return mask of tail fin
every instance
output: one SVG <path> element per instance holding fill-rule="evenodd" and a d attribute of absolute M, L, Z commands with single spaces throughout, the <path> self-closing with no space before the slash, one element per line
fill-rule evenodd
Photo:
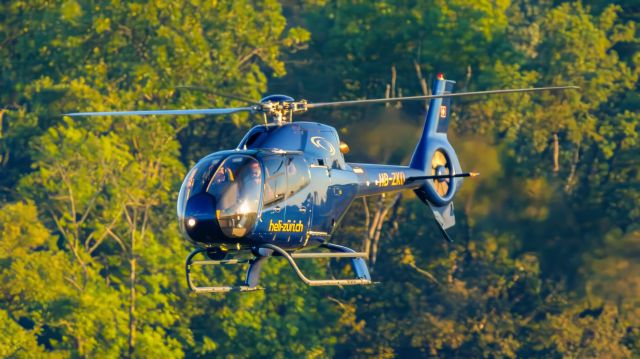
<path fill-rule="evenodd" d="M 437 120 L 436 132 L 446 134 L 449 126 L 450 118 L 450 111 L 451 97 L 447 97 L 440 99 L 441 102 L 439 107 L 437 107 L 438 111 Z M 444 88 L 441 94 L 448 94 L 452 92 L 455 82 L 450 80 L 444 80 Z"/>
<path fill-rule="evenodd" d="M 422 134 L 411 159 L 410 167 L 421 171 L 428 175 L 441 175 L 462 173 L 459 161 L 453 148 L 446 137 L 450 121 L 451 103 L 451 97 L 431 99 L 429 105 Z M 421 187 L 415 191 L 419 198 L 424 202 L 429 205 L 433 212 L 437 223 L 442 230 L 445 238 L 449 239 L 444 229 L 451 227 L 455 224 L 452 199 L 462 183 L 463 178 L 446 178 L 444 179 L 426 179 Z M 440 95 L 452 92 L 455 82 L 445 79 L 440 73 L 434 82 L 433 95 Z"/>
<path fill-rule="evenodd" d="M 410 167 L 426 171 L 431 168 L 430 161 L 432 152 L 433 142 L 439 142 L 444 141 L 450 148 L 446 135 L 450 121 L 450 111 L 451 97 L 439 98 L 431 99 L 426 117 L 422 135 L 415 150 L 410 163 Z M 438 74 L 438 76 L 434 83 L 433 90 L 433 95 L 439 95 L 451 93 L 454 87 L 455 81 L 445 80 L 442 74 Z"/>

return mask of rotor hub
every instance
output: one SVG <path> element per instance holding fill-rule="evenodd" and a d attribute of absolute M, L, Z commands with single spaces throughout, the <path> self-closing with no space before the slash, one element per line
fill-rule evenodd
<path fill-rule="evenodd" d="M 442 166 L 437 166 L 435 172 L 436 175 L 438 176 L 442 176 L 447 175 L 449 171 L 448 170 L 446 167 Z M 441 182 L 445 180 L 445 178 L 440 178 L 436 180 L 440 182 Z"/>
<path fill-rule="evenodd" d="M 271 118 L 271 122 L 275 123 L 279 125 L 288 122 L 292 122 L 294 113 L 302 113 L 307 111 L 308 109 L 306 100 L 296 101 L 291 97 L 284 95 L 273 95 L 265 97 L 261 100 L 259 106 L 256 106 L 256 112 L 262 112 L 265 117 L 265 122 L 268 123 L 268 118 Z"/>

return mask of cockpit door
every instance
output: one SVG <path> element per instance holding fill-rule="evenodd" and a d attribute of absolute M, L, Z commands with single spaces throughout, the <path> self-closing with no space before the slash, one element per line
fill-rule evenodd
<path fill-rule="evenodd" d="M 287 187 L 285 223 L 286 221 L 289 236 L 288 240 L 293 245 L 304 244 L 311 220 L 313 204 L 313 196 L 311 192 L 308 188 L 310 181 L 310 174 L 308 164 L 302 156 L 287 156 L 285 160 L 288 186 Z"/>
<path fill-rule="evenodd" d="M 282 236 L 281 234 L 286 213 L 285 196 L 287 184 L 286 177 L 286 168 L 283 156 L 278 155 L 263 158 L 264 178 L 264 184 L 262 198 L 262 213 L 258 222 L 257 231 L 260 238 L 266 242 L 272 242 L 277 240 Z"/>

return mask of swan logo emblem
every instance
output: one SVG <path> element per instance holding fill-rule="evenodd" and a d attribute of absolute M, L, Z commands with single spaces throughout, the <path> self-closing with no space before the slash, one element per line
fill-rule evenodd
<path fill-rule="evenodd" d="M 310 139 L 310 140 L 313 145 L 326 151 L 330 153 L 330 155 L 334 155 L 335 153 L 335 149 L 333 145 L 326 139 L 320 136 L 315 136 Z"/>

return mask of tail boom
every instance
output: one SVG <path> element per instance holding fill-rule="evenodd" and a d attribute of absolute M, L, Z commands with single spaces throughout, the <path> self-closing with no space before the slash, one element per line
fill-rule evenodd
<path fill-rule="evenodd" d="M 363 197 L 376 195 L 401 190 L 413 190 L 417 189 L 422 185 L 422 181 L 409 180 L 409 179 L 425 174 L 420 171 L 407 166 L 400 166 L 371 164 L 351 163 L 350 165 L 357 177 L 358 181 L 358 185 L 356 197 Z"/>

